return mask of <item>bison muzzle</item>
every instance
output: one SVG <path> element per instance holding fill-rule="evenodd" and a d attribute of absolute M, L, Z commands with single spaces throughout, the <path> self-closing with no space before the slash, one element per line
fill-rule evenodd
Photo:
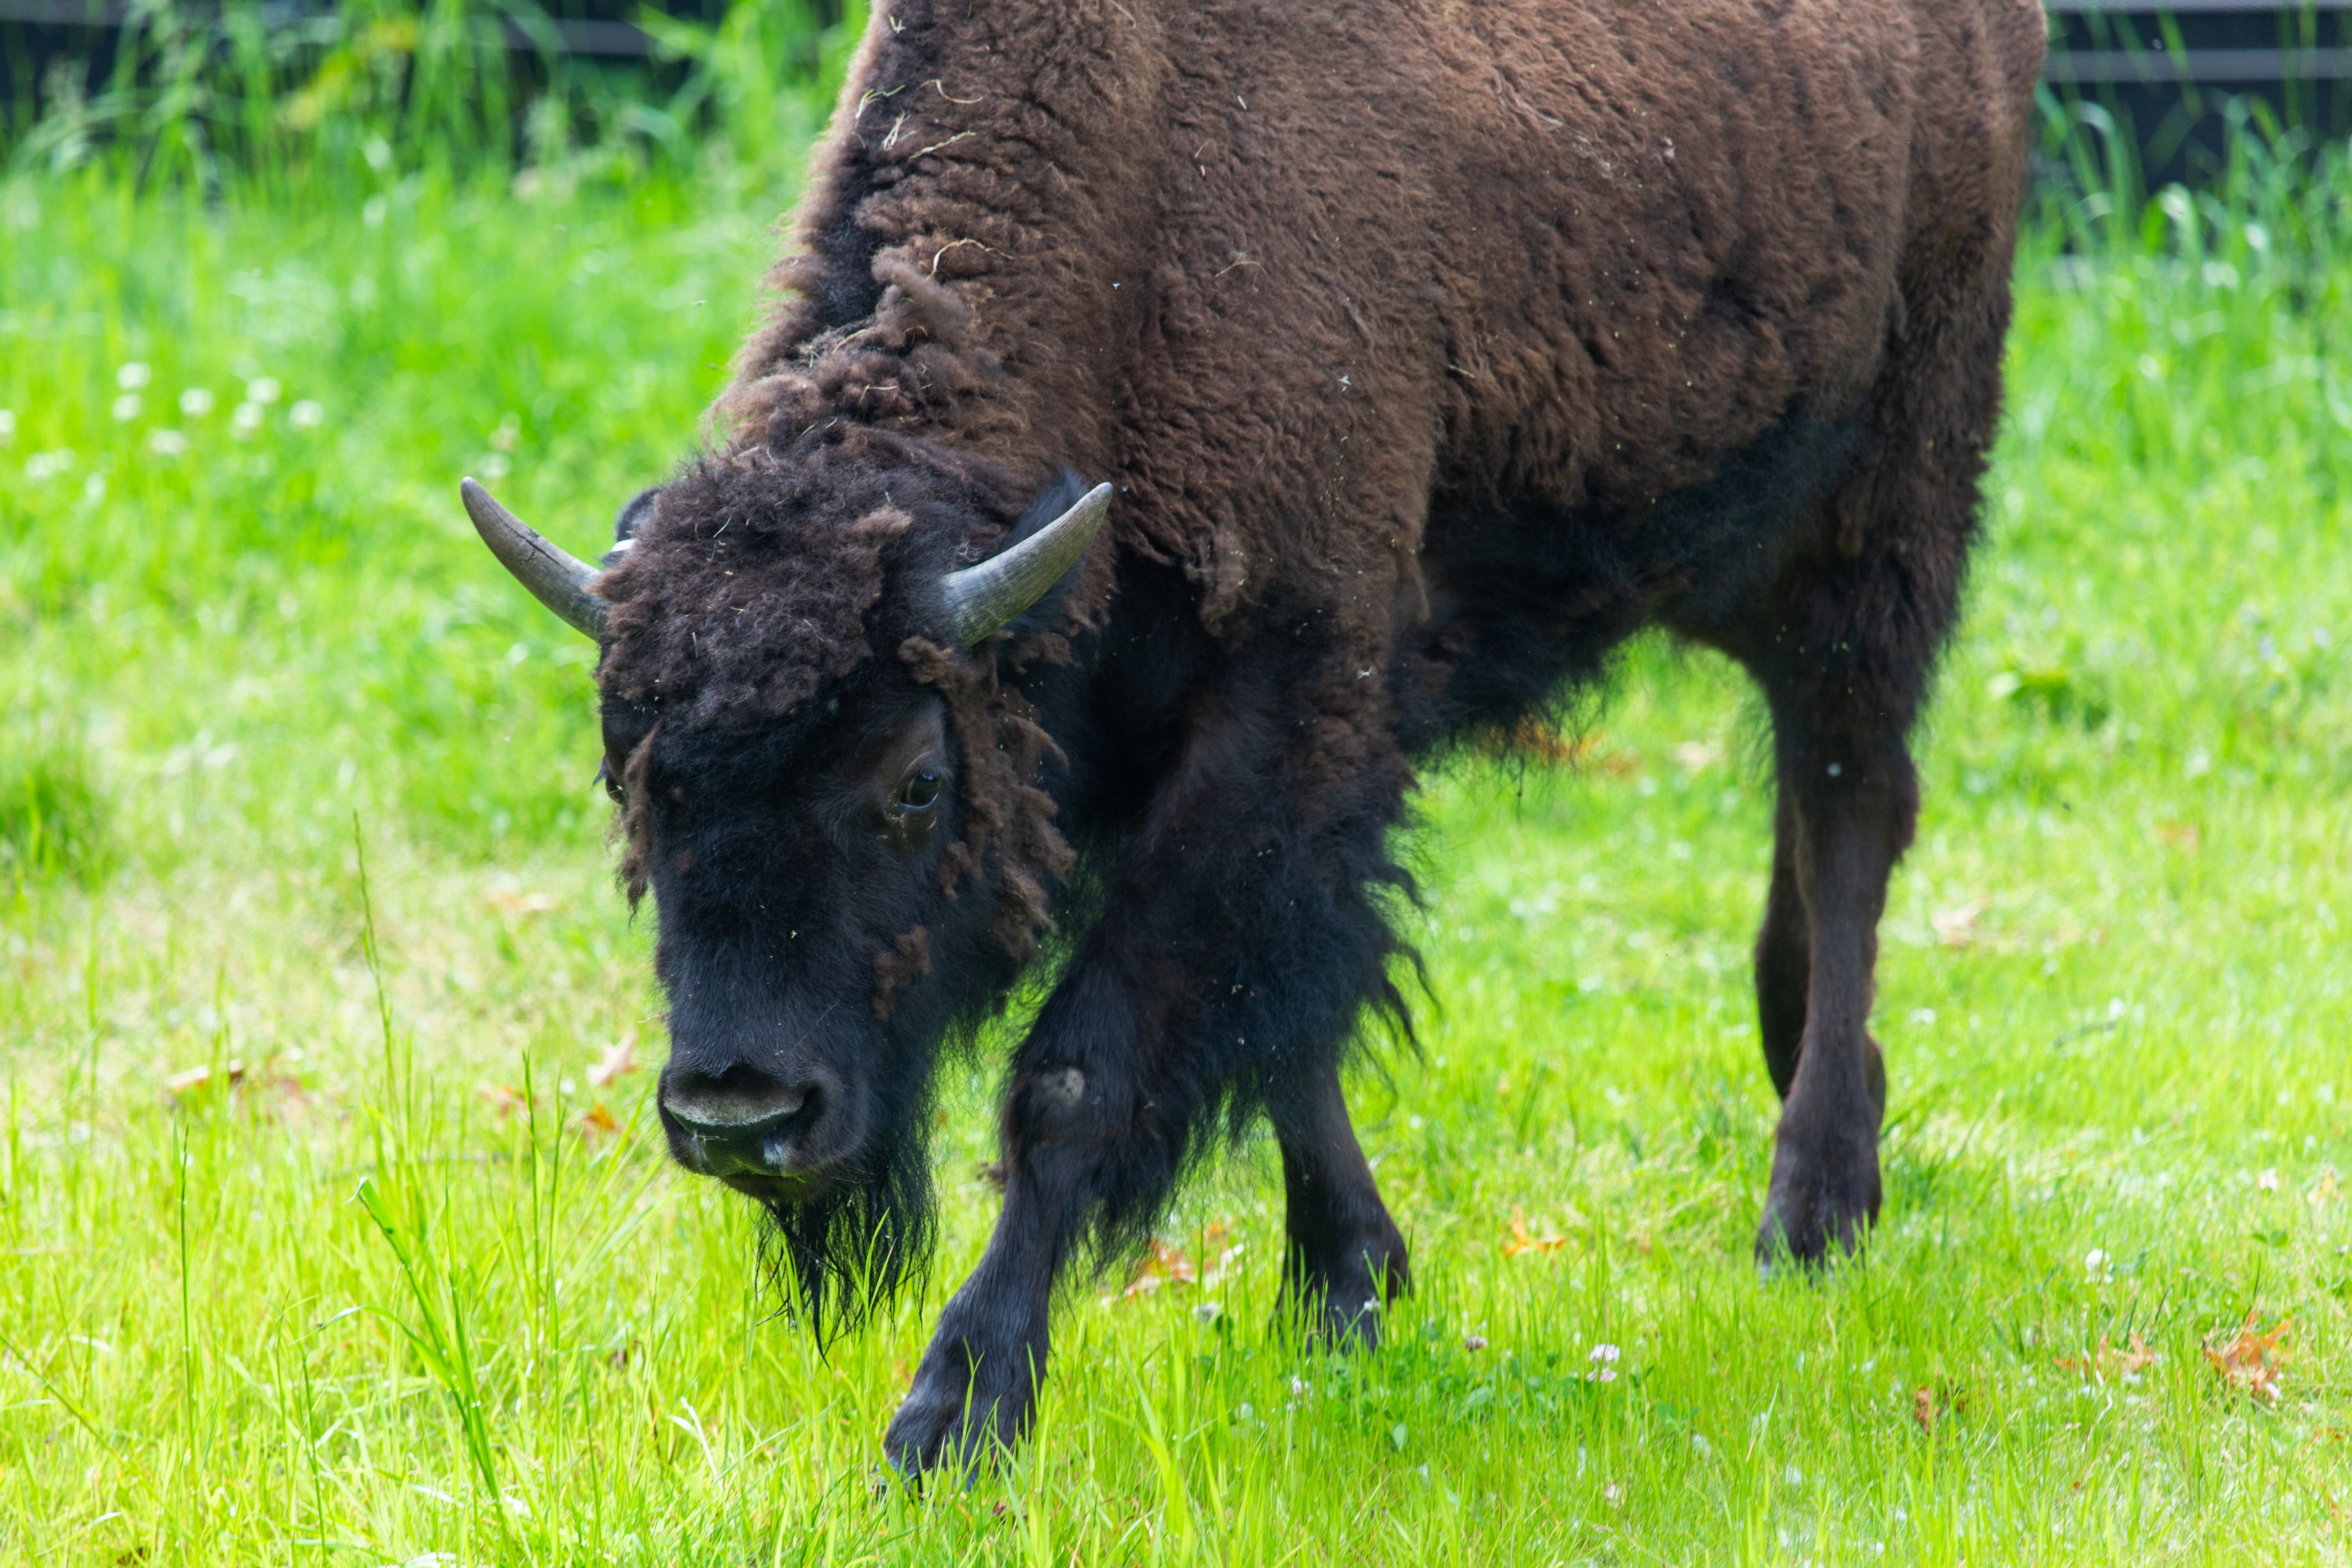
<path fill-rule="evenodd" d="M 672 1046 L 658 1105 L 676 1157 L 764 1204 L 806 1315 L 823 1332 L 860 1312 L 927 1254 L 932 1205 L 925 1148 L 936 1068 L 1033 974 L 1047 987 L 1004 1078 L 1002 1214 L 982 1264 L 948 1306 L 885 1448 L 912 1471 L 1018 1436 L 1047 1360 L 1053 1282 L 1087 1244 L 1114 1255 L 1147 1236 L 1188 1163 L 1262 1118 L 1278 1139 L 1287 1204 L 1286 1299 L 1326 1340 L 1370 1345 L 1408 1258 L 1349 1123 L 1339 1071 L 1369 1014 L 1403 1015 L 1392 912 L 1412 886 L 1390 852 L 1418 766 L 1549 716 L 1645 626 L 1726 652 L 1760 684 L 1772 722 L 1777 835 L 1755 966 L 1764 1060 L 1783 1103 L 1757 1252 L 1811 1265 L 1857 1247 L 1878 1211 L 1885 1066 L 1868 1030 L 1878 917 L 1918 808 L 1907 740 L 1956 612 L 1998 405 L 2008 286 L 2043 25 L 2032 0 L 1699 0 L 1274 6 L 1213 0 L 889 0 L 877 5 L 776 274 L 776 309 L 741 353 L 707 449 L 625 510 L 602 567 L 571 560 L 467 482 L 465 504 L 497 555 L 553 611 L 600 644 L 604 756 L 631 900 L 653 893 Z"/>

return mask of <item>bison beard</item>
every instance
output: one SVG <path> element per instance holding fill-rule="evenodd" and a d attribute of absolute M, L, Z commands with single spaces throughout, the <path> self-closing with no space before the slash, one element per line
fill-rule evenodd
<path fill-rule="evenodd" d="M 768 1222 L 762 1232 L 761 1267 L 766 1277 L 793 1300 L 821 1347 L 837 1334 L 855 1331 L 904 1284 L 920 1276 L 929 1258 L 936 1221 L 934 1191 L 918 1113 L 910 1128 L 884 1144 L 870 1167 L 845 1172 L 838 1185 L 799 1202 L 760 1200 Z"/>
<path fill-rule="evenodd" d="M 677 1156 L 769 1204 L 774 1261 L 822 1335 L 853 1320 L 919 1263 L 931 1232 L 925 1111 L 943 1045 L 1002 1005 L 1052 945 L 1051 987 L 1008 1065 L 1001 1134 L 1005 1203 L 982 1262 L 949 1304 L 885 1449 L 915 1470 L 1017 1437 L 1034 1409 L 1055 1279 L 1090 1237 L 1113 1254 L 1148 1233 L 1190 1163 L 1263 1115 L 1279 1142 L 1287 1208 L 1284 1290 L 1318 1335 L 1370 1346 L 1409 1262 L 1349 1121 L 1339 1078 L 1368 1013 L 1404 1019 L 1387 906 L 1411 891 L 1390 850 L 1419 765 L 1572 701 L 1633 633 L 1656 626 L 1736 659 L 1761 687 L 1774 728 L 1775 843 L 1754 967 L 1764 1065 L 1783 1103 L 1757 1255 L 1816 1266 L 1860 1246 L 1877 1212 L 1885 1068 L 1868 1029 L 1879 914 L 1919 807 L 1907 742 L 1957 611 L 1999 399 L 2010 268 L 2043 30 L 2032 0 L 1696 0 L 1265 7 L 1213 0 L 878 3 L 801 209 L 774 314 L 741 352 L 709 451 L 623 516 L 633 547 L 601 577 L 505 523 L 469 489 L 477 527 L 541 601 L 601 642 L 607 773 L 623 795 L 624 879 L 656 898 L 673 1040 L 658 1103 Z M 1101 538 L 1080 527 L 1064 468 L 1118 487 Z M 1044 596 L 971 615 L 970 584 L 1018 579 Z"/>

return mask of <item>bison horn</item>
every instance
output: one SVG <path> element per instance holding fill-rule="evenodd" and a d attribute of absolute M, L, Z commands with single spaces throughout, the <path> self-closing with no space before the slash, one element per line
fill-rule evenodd
<path fill-rule="evenodd" d="M 478 482 L 468 477 L 460 483 L 461 499 L 473 523 L 494 556 L 546 607 L 579 632 L 601 643 L 604 637 L 607 605 L 590 589 L 597 569 L 569 555 L 509 512 Z"/>
<path fill-rule="evenodd" d="M 948 635 L 955 647 L 969 647 L 998 631 L 1036 603 L 1077 562 L 1106 519 L 1113 488 L 1106 482 L 1094 488 L 1064 513 L 1034 533 L 982 563 L 947 574 L 942 581 Z"/>

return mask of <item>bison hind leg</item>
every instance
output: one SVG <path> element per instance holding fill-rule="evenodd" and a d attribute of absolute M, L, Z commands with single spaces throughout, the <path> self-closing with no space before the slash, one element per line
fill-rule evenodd
<path fill-rule="evenodd" d="M 1387 1304 L 1410 1289 L 1409 1254 L 1404 1240 L 1385 1206 L 1350 1123 L 1336 1065 L 1322 1067 L 1289 1102 L 1270 1106 L 1282 1155 L 1286 1201 L 1286 1236 L 1283 1290 L 1284 1312 L 1304 1327 L 1311 1341 L 1327 1348 L 1372 1350 L 1381 1342 L 1380 1318 Z"/>

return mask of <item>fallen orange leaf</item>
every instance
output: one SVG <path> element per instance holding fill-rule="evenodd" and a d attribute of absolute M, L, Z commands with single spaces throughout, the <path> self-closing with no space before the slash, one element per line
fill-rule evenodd
<path fill-rule="evenodd" d="M 2202 1348 L 2209 1361 L 2224 1384 L 2260 1401 L 2274 1401 L 2279 1395 L 2285 1355 L 2284 1342 L 2292 1327 L 2292 1319 L 2283 1319 L 2264 1334 L 2255 1332 L 2256 1313 L 2252 1309 L 2230 1342 L 2218 1347 L 2209 1343 Z"/>
<path fill-rule="evenodd" d="M 1538 1237 L 1531 1236 L 1525 1222 L 1523 1211 L 1515 1208 L 1508 1233 L 1502 1244 L 1502 1251 L 1507 1258 L 1513 1258 L 1528 1252 L 1548 1253 L 1567 1246 L 1567 1238 L 1555 1234 Z"/>
<path fill-rule="evenodd" d="M 2158 1353 L 2146 1344 L 2143 1335 L 2134 1331 L 2126 1347 L 2118 1350 L 2103 1335 L 2095 1352 L 2088 1352 L 2078 1357 L 2056 1357 L 2053 1363 L 2059 1370 L 2074 1373 L 2095 1381 L 2105 1382 L 2112 1375 L 2126 1383 L 2137 1381 L 2141 1373 L 2158 1360 Z"/>
<path fill-rule="evenodd" d="M 599 1137 L 615 1135 L 620 1130 L 619 1124 L 601 1101 L 574 1120 L 574 1129 L 585 1141 L 593 1142 Z"/>

